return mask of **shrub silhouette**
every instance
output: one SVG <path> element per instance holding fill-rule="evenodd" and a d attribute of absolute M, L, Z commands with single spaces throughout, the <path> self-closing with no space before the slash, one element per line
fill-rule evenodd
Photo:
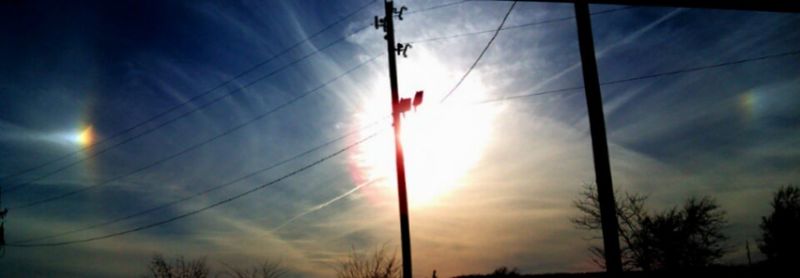
<path fill-rule="evenodd" d="M 364 252 L 357 252 L 354 248 L 350 253 L 346 259 L 340 262 L 336 276 L 339 278 L 391 278 L 400 277 L 401 272 L 399 268 L 400 267 L 395 252 L 389 253 L 386 249 L 386 245 L 377 248 L 372 253 Z"/>
<path fill-rule="evenodd" d="M 665 212 L 651 216 L 646 216 L 641 223 L 641 228 L 635 236 L 636 244 L 632 247 L 638 249 L 640 256 L 636 262 L 637 266 L 643 269 L 680 269 L 704 267 L 714 264 L 726 251 L 722 244 L 727 238 L 720 232 L 725 223 L 724 214 L 719 210 L 719 206 L 711 198 L 705 197 L 700 199 L 690 198 L 686 202 L 681 210 L 674 208 Z"/>
<path fill-rule="evenodd" d="M 616 194 L 617 217 L 619 224 L 619 234 L 621 241 L 621 255 L 624 268 L 628 270 L 635 268 L 636 261 L 642 257 L 639 248 L 634 248 L 637 244 L 635 241 L 635 234 L 641 230 L 641 223 L 647 215 L 644 208 L 645 196 L 626 192 L 623 194 Z M 586 184 L 573 204 L 581 213 L 580 215 L 570 219 L 577 228 L 598 232 L 602 231 L 600 218 L 599 201 L 596 190 L 593 185 Z M 601 267 L 605 268 L 604 263 L 603 249 L 598 246 L 591 246 L 589 249 L 593 256 L 593 261 Z M 598 235 L 592 239 L 599 239 L 603 237 Z"/>
<path fill-rule="evenodd" d="M 243 268 L 236 268 L 224 263 L 223 264 L 227 270 L 220 273 L 218 277 L 250 278 L 278 278 L 284 276 L 288 271 L 279 263 L 275 262 L 265 261 L 264 263 L 251 269 Z"/>
<path fill-rule="evenodd" d="M 617 216 L 619 224 L 619 235 L 621 239 L 621 255 L 625 270 L 639 269 L 644 270 L 669 270 L 702 267 L 712 265 L 727 251 L 723 244 L 727 237 L 721 232 L 726 223 L 724 213 L 713 199 L 708 197 L 688 199 L 681 208 L 674 208 L 658 213 L 649 213 L 645 208 L 646 196 L 635 194 L 617 194 Z M 572 219 L 573 224 L 578 228 L 597 232 L 601 231 L 599 204 L 595 187 L 587 184 L 574 204 L 582 214 Z M 590 249 L 594 256 L 594 262 L 603 267 L 603 248 L 593 245 Z"/>
<path fill-rule="evenodd" d="M 187 261 L 181 256 L 175 259 L 174 263 L 172 265 L 164 259 L 162 255 L 156 253 L 151 260 L 148 269 L 149 267 L 150 274 L 143 277 L 164 278 L 204 278 L 209 277 L 210 270 L 206 263 L 204 258 Z"/>
<path fill-rule="evenodd" d="M 514 277 L 521 276 L 516 268 L 508 269 L 505 265 L 494 270 L 491 274 L 492 277 Z"/>
<path fill-rule="evenodd" d="M 497 268 L 492 272 L 488 274 L 479 274 L 459 275 L 452 278 L 468 278 L 489 277 L 527 277 L 520 274 L 517 268 L 513 268 L 509 269 L 507 266 L 502 266 Z"/>
<path fill-rule="evenodd" d="M 780 189 L 775 193 L 771 204 L 773 211 L 769 216 L 763 217 L 760 226 L 762 232 L 762 236 L 759 242 L 759 248 L 767 257 L 768 262 L 782 266 L 789 266 L 789 264 L 799 262 L 800 256 L 800 188 L 793 186 L 788 186 Z"/>

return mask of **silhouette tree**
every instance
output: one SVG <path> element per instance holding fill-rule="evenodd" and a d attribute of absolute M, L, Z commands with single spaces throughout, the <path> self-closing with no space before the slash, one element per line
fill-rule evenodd
<path fill-rule="evenodd" d="M 637 266 L 643 269 L 680 269 L 704 267 L 711 265 L 724 255 L 726 248 L 722 245 L 727 238 L 721 231 L 726 223 L 724 214 L 714 200 L 706 197 L 700 199 L 692 198 L 688 199 L 681 210 L 674 208 L 659 214 L 645 217 L 640 224 L 641 229 L 635 236 L 636 243 L 634 246 L 640 255 L 636 262 Z"/>
<path fill-rule="evenodd" d="M 674 208 L 660 213 L 650 214 L 644 208 L 647 196 L 625 193 L 617 200 L 617 217 L 620 224 L 619 233 L 621 240 L 621 253 L 624 269 L 629 270 L 637 269 L 646 270 L 669 270 L 701 267 L 713 264 L 727 251 L 723 244 L 727 238 L 722 232 L 726 222 L 724 213 L 712 198 L 689 198 L 681 208 Z M 584 188 L 574 205 L 581 211 L 581 215 L 573 218 L 572 222 L 579 228 L 597 232 L 601 231 L 600 224 L 599 202 L 594 188 L 589 185 Z M 590 249 L 594 256 L 594 261 L 603 266 L 603 249 L 593 245 Z"/>
<path fill-rule="evenodd" d="M 278 278 L 284 276 L 288 272 L 280 263 L 274 262 L 266 261 L 259 266 L 255 267 L 251 269 L 243 268 L 237 268 L 224 263 L 223 264 L 227 270 L 222 272 L 218 276 L 240 278 Z"/>
<path fill-rule="evenodd" d="M 635 269 L 637 264 L 635 261 L 643 256 L 638 248 L 634 248 L 637 244 L 635 237 L 636 233 L 641 230 L 640 224 L 647 215 L 644 207 L 644 203 L 647 198 L 646 196 L 633 193 L 624 192 L 624 194 L 615 193 L 616 197 L 617 216 L 619 224 L 619 234 L 621 241 L 621 255 L 624 269 L 629 270 Z M 586 184 L 573 204 L 582 214 L 571 219 L 577 228 L 596 232 L 601 231 L 600 205 L 596 190 L 594 185 Z M 602 268 L 605 268 L 604 262 L 603 249 L 598 246 L 591 246 L 589 249 L 593 256 L 593 261 Z M 601 234 L 591 239 L 602 239 Z"/>
<path fill-rule="evenodd" d="M 391 278 L 400 277 L 401 272 L 399 263 L 394 252 L 390 254 L 387 250 L 385 244 L 370 254 L 366 253 L 357 252 L 354 248 L 347 258 L 339 264 L 337 271 L 337 278 Z"/>
<path fill-rule="evenodd" d="M 759 243 L 759 249 L 766 255 L 769 262 L 783 266 L 789 266 L 790 263 L 800 262 L 800 188 L 793 186 L 787 186 L 780 189 L 775 193 L 771 204 L 773 211 L 769 216 L 763 217 L 760 226 L 762 232 L 762 236 Z"/>
<path fill-rule="evenodd" d="M 520 276 L 520 275 L 519 271 L 515 268 L 508 269 L 505 265 L 494 270 L 491 274 L 492 277 L 516 277 Z"/>
<path fill-rule="evenodd" d="M 160 254 L 153 255 L 153 257 L 149 265 L 150 274 L 143 277 L 164 278 L 204 278 L 209 277 L 210 269 L 206 264 L 205 259 L 200 259 L 187 261 L 181 256 L 175 259 L 174 264 L 171 264 L 164 259 Z"/>
<path fill-rule="evenodd" d="M 517 268 L 509 268 L 505 266 L 497 267 L 493 272 L 486 274 L 474 274 L 454 276 L 453 278 L 468 278 L 489 277 L 527 277 L 527 275 L 524 276 L 520 274 Z"/>

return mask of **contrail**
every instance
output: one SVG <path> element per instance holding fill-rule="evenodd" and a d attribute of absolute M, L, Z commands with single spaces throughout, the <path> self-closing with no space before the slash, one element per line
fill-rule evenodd
<path fill-rule="evenodd" d="M 686 11 L 686 9 L 678 8 L 666 14 L 633 32 L 627 35 L 623 38 L 602 49 L 598 50 L 596 54 L 597 60 L 601 59 L 609 52 L 623 45 L 638 39 L 646 33 L 647 33 L 662 23 Z M 535 86 L 531 91 L 540 91 L 547 85 L 559 78 L 581 67 L 581 63 L 577 62 L 563 70 L 547 78 Z"/>
<path fill-rule="evenodd" d="M 331 204 L 345 197 L 350 195 L 363 187 L 371 184 L 378 181 L 385 179 L 385 177 L 383 177 L 370 180 L 365 182 L 338 196 L 335 197 L 321 204 L 315 206 L 289 219 L 273 229 L 271 232 L 274 233 L 276 232 L 285 226 L 302 217 L 306 215 L 314 212 L 326 207 Z"/>

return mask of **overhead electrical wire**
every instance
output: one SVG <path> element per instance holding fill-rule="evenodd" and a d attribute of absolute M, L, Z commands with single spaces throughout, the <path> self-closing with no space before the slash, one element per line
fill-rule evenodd
<path fill-rule="evenodd" d="M 27 244 L 27 242 L 43 240 L 67 235 L 109 225 L 162 209 L 217 190 L 228 186 L 283 164 L 312 152 L 350 135 L 355 132 L 352 132 L 301 153 L 289 159 L 273 165 L 248 174 L 217 186 L 212 187 L 192 195 L 148 209 L 111 220 L 81 228 L 61 233 L 18 241 L 8 245 L 11 246 L 23 247 L 44 246 L 52 246 L 83 242 L 87 241 L 86 239 L 82 240 L 65 242 L 34 244 Z M 35 202 L 29 203 L 18 208 L 26 207 L 63 198 L 86 190 L 76 190 L 65 194 Z M 126 233 L 116 233 L 94 238 L 88 240 L 97 240 Z M 501 28 L 516 3 L 513 3 L 500 26 Z M 128 176 L 134 173 L 142 171 L 147 168 L 142 168 L 123 176 Z M 132 229 L 130 232 L 138 231 L 140 229 Z M 491 40 L 487 45 L 487 48 L 491 44 Z M 373 60 L 379 56 L 375 56 L 370 60 Z M 375 133 L 367 138 L 368 139 L 375 135 Z M 112 180 L 117 180 L 122 177 L 118 177 Z M 180 152 L 172 156 L 180 155 Z M 110 182 L 106 180 L 103 184 Z M 461 83 L 462 79 L 456 86 Z"/>
<path fill-rule="evenodd" d="M 190 152 L 230 134 L 242 128 L 258 121 L 296 102 L 317 92 L 337 80 L 351 73 L 385 54 L 380 54 L 372 57 L 351 68 L 343 73 L 325 82 L 317 87 L 300 94 L 277 106 L 235 126 L 231 127 L 220 133 L 214 136 L 194 144 L 184 149 L 150 163 L 135 170 L 98 183 L 75 190 L 66 192 L 62 194 L 33 201 L 12 207 L 9 209 L 19 209 L 31 207 L 54 201 L 103 186 L 107 184 L 135 174 L 144 171 L 162 163 Z"/>
<path fill-rule="evenodd" d="M 183 214 L 161 221 L 119 232 L 77 240 L 35 244 L 22 243 L 24 242 L 7 244 L 7 246 L 18 247 L 58 246 L 99 240 L 122 235 L 150 228 L 161 225 L 193 215 L 217 206 L 234 200 L 264 188 L 268 186 L 300 172 L 304 171 L 353 147 L 376 136 L 376 132 L 355 143 L 348 146 L 324 158 L 299 169 L 271 182 L 262 185 L 206 207 Z M 99 224 L 89 228 L 83 228 L 77 230 L 83 231 L 100 226 L 107 225 L 128 219 L 143 214 L 160 209 L 156 208 L 147 210 L 114 220 L 105 222 L 106 224 Z M 202 193 L 196 195 L 201 195 L 231 184 L 236 182 L 231 182 L 215 187 L 206 190 Z M 516 2 L 514 2 L 503 20 L 500 27 L 504 24 Z M 74 230 L 63 234 L 61 236 L 78 232 Z M 44 238 L 25 240 L 25 242 L 44 239 Z M 163 207 L 173 205 L 169 203 L 158 207 Z M 311 148 L 313 149 L 302 153 L 311 153 L 315 148 Z M 180 200 L 171 202 L 174 203 L 182 202 L 186 200 Z M 45 237 L 48 239 L 59 236 L 59 235 Z M 373 57 L 370 61 L 378 57 L 383 55 L 379 55 Z M 246 178 L 234 179 L 238 181 Z M 252 173 L 248 176 L 256 175 Z"/>
<path fill-rule="evenodd" d="M 36 181 L 41 180 L 78 164 L 83 161 L 97 156 L 105 152 L 110 149 L 126 143 L 154 130 L 162 127 L 177 120 L 206 107 L 236 92 L 236 90 L 227 94 L 220 96 L 215 99 L 184 113 L 173 119 L 162 123 L 134 137 L 129 138 L 116 144 L 74 162 L 66 165 L 51 172 L 5 191 L 6 192 L 11 192 L 28 185 Z M 59 195 L 34 201 L 18 206 L 11 208 L 14 209 L 25 208 L 34 206 L 64 198 L 82 192 L 87 191 L 92 189 L 148 169 L 159 164 L 189 152 L 195 148 L 191 148 L 177 153 L 165 159 L 159 160 L 143 167 L 137 169 L 130 173 L 122 175 L 92 186 L 86 187 Z M 334 41 L 303 57 L 295 61 L 296 63 L 346 39 L 348 37 L 365 29 L 360 27 L 349 35 Z M 269 74 L 244 85 L 238 91 L 251 86 L 269 76 Z M 203 142 L 198 145 L 203 145 L 209 142 Z M 213 141 L 219 138 L 217 137 L 208 141 Z M 468 75 L 471 69 L 463 76 Z M 275 73 L 281 69 L 269 73 Z M 507 19 L 506 15 L 503 22 Z"/>
<path fill-rule="evenodd" d="M 378 120 L 362 127 L 330 140 L 287 158 L 278 162 L 236 178 L 224 183 L 210 187 L 201 191 L 192 194 L 160 205 L 106 221 L 67 231 L 39 237 L 34 237 L 13 242 L 13 244 L 19 244 L 65 236 L 113 224 L 164 209 L 190 200 L 195 198 L 227 187 L 281 166 L 329 146 L 335 143 L 360 132 L 379 123 L 382 120 Z"/>
<path fill-rule="evenodd" d="M 600 86 L 604 86 L 640 80 L 657 78 L 666 76 L 700 71 L 757 61 L 796 55 L 800 55 L 800 50 L 748 58 L 727 62 L 704 66 L 693 67 L 684 69 L 645 75 L 610 81 L 602 82 Z M 69 234 L 76 233 L 73 231 L 61 234 L 42 237 L 14 242 L 7 245 L 14 247 L 25 247 L 56 246 L 98 240 L 129 233 L 153 227 L 158 223 L 165 224 L 173 221 L 196 213 L 191 212 L 169 219 L 178 218 L 170 221 L 162 221 L 135 228 L 125 231 L 87 239 L 52 243 L 30 244 L 25 244 L 25 242 L 52 238 Z M 479 104 L 497 101 L 502 101 L 550 94 L 571 92 L 583 89 L 582 86 L 559 89 L 542 91 L 534 93 L 480 101 L 472 104 Z M 285 163 L 308 154 L 343 138 L 355 134 L 352 132 L 342 136 L 308 150 L 278 164 Z M 144 211 L 128 216 L 123 219 L 108 221 L 114 223 L 148 213 L 176 203 L 186 201 L 181 199 L 149 210 Z M 358 145 L 374 137 L 378 133 L 376 132 L 355 143 L 348 146 L 323 159 L 326 160 Z M 223 184 L 206 190 L 207 192 L 195 195 L 204 194 L 219 189 L 216 187 L 224 187 L 228 184 Z M 110 224 L 99 223 L 90 228 L 89 227 L 81 229 L 82 231 Z M 319 163 L 315 162 L 300 169 L 308 169 Z M 234 182 L 238 182 L 241 179 L 245 179 L 253 174 L 249 174 L 243 177 L 235 179 Z M 358 131 L 363 131 L 370 124 Z M 239 193 L 235 199 L 241 198 Z M 250 194 L 256 190 L 249 190 Z M 191 196 L 187 199 L 196 197 L 197 196 Z M 263 185 L 257 188 L 267 187 Z M 209 208 L 204 208 L 200 210 L 206 210 Z M 296 173 L 299 171 L 294 171 L 291 173 Z"/>
<path fill-rule="evenodd" d="M 140 122 L 120 131 L 114 133 L 108 137 L 83 147 L 77 150 L 35 166 L 4 177 L 3 180 L 9 179 L 37 170 L 75 155 L 94 148 L 97 146 L 123 135 L 158 119 L 192 102 L 210 94 L 213 92 L 230 84 L 234 81 L 249 74 L 250 73 L 274 60 L 287 54 L 294 49 L 310 41 L 318 36 L 362 11 L 371 5 L 377 3 L 377 0 L 371 0 L 365 4 L 314 33 L 309 36 L 305 37 L 276 54 L 249 67 L 233 77 L 228 79 L 205 91 L 175 105 Z M 366 28 L 358 28 L 353 34 L 359 32 Z"/>
<path fill-rule="evenodd" d="M 56 246 L 99 240 L 122 235 L 142 230 L 169 223 L 201 212 L 223 204 L 232 201 L 281 181 L 287 178 L 309 169 L 350 149 L 374 137 L 378 133 L 374 133 L 359 141 L 350 145 L 316 161 L 279 178 L 262 185 L 197 210 L 191 211 L 171 218 L 119 232 L 76 240 L 68 241 L 34 244 L 8 244 L 8 246 L 19 247 Z M 623 79 L 603 82 L 599 85 L 610 85 L 639 80 L 655 78 L 671 75 L 686 73 L 734 65 L 755 61 L 796 55 L 800 55 L 800 50 L 749 58 L 710 65 L 652 74 L 645 75 Z M 524 95 L 520 95 L 480 101 L 482 103 L 486 102 L 497 101 L 541 95 L 573 91 L 584 88 L 582 86 L 553 90 L 543 91 Z M 473 65 L 463 77 L 466 77 L 491 43 L 491 40 Z M 321 148 L 319 146 L 302 153 L 298 157 Z M 463 82 L 462 78 L 450 93 L 451 93 Z M 349 133 L 334 140 L 339 140 L 344 137 L 351 135 L 353 133 Z M 513 4 L 503 21 L 504 22 L 513 7 Z M 333 142 L 326 142 L 324 147 Z M 46 238 L 52 238 L 57 236 L 49 236 Z M 215 190 L 213 188 L 206 193 Z M 295 159 L 295 157 L 288 159 L 291 160 Z M 442 101 L 446 101 L 446 96 Z M 371 59 L 377 58 L 377 55 Z"/>
<path fill-rule="evenodd" d="M 684 69 L 672 71 L 651 74 L 635 77 L 611 81 L 602 82 L 601 85 L 608 85 L 632 81 L 659 77 L 684 73 L 704 70 L 729 66 L 750 62 L 785 57 L 799 55 L 800 53 L 800 49 L 786 52 L 743 59 L 732 61 L 715 64 Z"/>
<path fill-rule="evenodd" d="M 176 105 L 141 122 L 82 148 L 78 150 L 36 166 L 7 176 L 2 179 L 10 179 L 47 166 L 84 151 L 92 149 L 104 143 L 116 138 L 172 112 L 187 104 L 211 93 L 254 71 L 258 68 L 288 53 L 292 50 L 318 36 L 338 24 L 360 12 L 378 1 L 370 1 L 362 6 L 338 20 L 331 23 L 322 29 L 286 48 L 277 54 L 250 67 L 244 71 L 208 90 Z M 109 149 L 116 147 L 140 137 L 190 114 L 222 99 L 217 98 L 197 108 L 143 132 L 127 140 L 120 142 L 98 152 L 89 157 L 77 161 L 57 170 L 15 186 L 4 191 L 8 193 L 16 191 L 20 188 L 64 170 L 79 163 L 102 153 Z M 278 72 L 327 48 L 345 40 L 338 39 L 318 50 L 278 69 L 259 79 L 259 81 L 266 77 Z M 408 12 L 407 14 L 419 13 L 464 3 L 470 1 L 455 1 Z M 473 32 L 422 40 L 415 43 L 419 43 L 432 41 L 493 32 L 493 30 Z M 502 28 L 504 30 L 518 28 L 571 19 L 575 17 L 567 17 L 538 22 L 518 25 Z M 372 25 L 366 25 L 355 29 L 348 37 L 360 32 Z M 632 7 L 627 7 L 592 13 L 598 14 L 627 9 Z M 225 96 L 241 91 L 247 87 L 241 87 L 229 93 Z"/>
<path fill-rule="evenodd" d="M 213 187 L 196 194 L 165 204 L 149 209 L 101 223 L 61 233 L 37 238 L 33 238 L 16 242 L 21 243 L 46 239 L 67 235 L 95 228 L 112 224 L 161 209 L 219 189 L 228 186 L 257 174 L 278 166 L 271 166 L 249 174 L 224 184 Z M 116 181 L 134 174 L 143 171 L 163 162 L 181 155 L 193 150 L 197 147 L 204 145 L 226 135 L 230 132 L 225 132 L 217 136 L 213 137 L 194 146 L 145 166 L 123 175 L 110 179 L 98 184 L 72 191 L 59 195 L 27 203 L 16 207 L 12 207 L 12 209 L 17 209 L 30 207 L 57 200 L 102 186 L 111 182 Z M 345 135 L 332 141 L 327 142 L 301 154 L 307 154 L 334 142 L 349 135 Z M 437 6 L 433 8 L 425 9 L 425 11 L 452 5 L 457 3 L 451 3 L 449 4 Z M 508 16 L 508 12 L 503 19 L 504 24 Z M 354 68 L 342 75 L 342 76 L 347 74 L 356 69 Z M 509 8 L 509 14 L 516 3 Z M 373 60 L 382 55 L 378 55 L 369 60 Z M 295 159 L 303 155 L 299 155 L 291 159 Z M 366 63 L 366 61 L 357 67 L 357 68 Z M 357 32 L 363 30 L 363 28 L 356 31 Z M 246 121 L 245 125 L 251 123 Z M 487 47 L 491 44 L 491 40 Z M 333 80 L 337 80 L 340 76 Z M 237 129 L 243 125 L 233 129 Z M 461 1 L 460 3 L 467 1 Z"/>
<path fill-rule="evenodd" d="M 600 86 L 605 86 L 618 84 L 641 80 L 650 79 L 668 76 L 707 70 L 737 65 L 752 62 L 800 55 L 800 49 L 780 53 L 764 55 L 708 65 L 702 66 L 691 67 L 677 70 L 661 72 L 614 80 L 600 82 Z M 468 103 L 469 104 L 478 104 L 517 99 L 551 94 L 572 92 L 570 91 L 578 92 L 584 88 L 584 86 L 573 87 L 549 90 L 526 94 L 507 96 L 482 100 Z"/>
<path fill-rule="evenodd" d="M 247 88 L 290 67 L 335 45 L 344 42 L 348 38 L 369 28 L 372 25 L 369 24 L 355 29 L 348 34 L 330 42 L 322 47 L 315 50 L 256 79 L 246 85 L 224 94 L 166 121 L 162 122 L 158 125 L 114 144 L 108 147 L 90 154 L 47 173 L 36 177 L 25 182 L 4 190 L 4 192 L 10 193 L 20 189 L 33 183 L 61 172 L 75 166 L 88 159 L 93 158 L 112 149 L 120 146 L 139 138 L 178 120 L 186 117 L 215 103 L 236 93 L 242 92 Z M 276 55 L 261 63 L 256 65 L 241 73 L 235 77 L 224 82 L 214 88 L 177 105 L 134 126 L 115 134 L 108 138 L 46 163 L 35 167 L 37 169 L 67 158 L 84 150 L 91 149 L 100 144 L 142 126 L 163 116 L 190 102 L 208 94 L 251 72 L 262 65 L 267 63 L 273 59 L 286 54 L 291 50 L 304 43 L 310 40 L 339 23 L 363 10 L 373 3 L 372 2 L 364 5 L 342 18 L 303 40 L 298 42 Z M 30 171 L 25 170 L 26 173 Z"/>
<path fill-rule="evenodd" d="M 39 176 L 24 183 L 14 186 L 4 192 L 12 192 L 38 181 L 56 174 L 79 164 L 84 161 L 98 156 L 112 149 L 120 146 L 141 137 L 176 121 L 186 117 L 211 105 L 220 101 L 225 98 L 229 97 L 236 93 L 243 92 L 244 90 L 269 77 L 318 53 L 328 48 L 345 40 L 349 35 L 332 42 L 284 66 L 258 78 L 237 89 L 217 97 L 205 103 L 183 113 L 172 119 L 162 122 L 154 127 L 148 129 L 141 133 L 135 135 L 101 150 L 97 151 L 45 174 Z"/>
<path fill-rule="evenodd" d="M 180 156 L 211 142 L 216 140 L 252 122 L 265 116 L 262 114 L 252 121 L 248 121 L 246 124 L 238 126 L 209 139 L 201 142 L 167 157 L 163 158 L 139 168 L 133 171 L 113 178 L 91 186 L 85 187 L 58 195 L 33 201 L 10 208 L 15 209 L 19 209 L 31 207 L 54 201 L 96 188 L 146 170 L 162 163 Z M 162 127 L 174 121 L 206 107 L 232 94 L 232 92 L 227 94 L 220 96 L 215 99 L 184 113 L 173 119 L 162 123 L 138 135 L 127 139 L 100 151 L 94 153 L 72 163 L 66 165 L 46 174 L 7 190 L 6 192 L 12 192 L 39 180 L 46 178 L 78 164 L 83 161 L 97 156 L 105 152 L 110 149 L 133 140 L 148 132 Z M 300 61 L 346 39 L 349 35 L 332 42 L 325 46 L 295 61 L 295 63 Z M 264 114 L 270 114 L 294 102 L 297 99 L 293 99 Z M 244 85 L 238 91 L 251 86 L 267 77 L 269 74 Z M 351 33 L 351 35 L 363 30 L 365 28 L 361 28 Z M 346 75 L 356 68 L 354 68 L 344 74 Z M 356 67 L 357 68 L 366 63 L 365 62 Z M 335 80 L 344 75 L 341 75 L 333 80 Z M 374 56 L 370 61 L 378 57 Z M 506 15 L 503 22 L 507 19 Z M 270 74 L 277 72 L 278 71 L 274 71 Z"/>
<path fill-rule="evenodd" d="M 312 168 L 349 150 L 363 142 L 376 136 L 379 133 L 377 132 L 367 136 L 360 140 L 324 157 L 275 179 L 248 190 L 203 207 L 199 209 L 193 210 L 162 220 L 145 225 L 107 234 L 74 240 L 44 243 L 25 243 L 17 244 L 9 243 L 5 246 L 16 247 L 33 247 L 58 246 L 95 241 L 110 238 L 127 234 L 152 228 L 182 219 L 202 212 L 233 201 L 280 182 L 286 179 Z"/>
<path fill-rule="evenodd" d="M 447 100 L 452 93 L 459 88 L 462 83 L 477 65 L 488 49 L 489 49 L 503 27 L 510 14 L 517 3 L 515 0 L 510 6 L 508 10 L 502 20 L 500 24 L 496 29 L 493 35 L 471 66 L 469 68 L 450 91 L 439 101 L 442 103 Z"/>
<path fill-rule="evenodd" d="M 461 1 L 454 1 L 440 4 L 427 7 L 416 10 L 410 10 L 404 13 L 407 15 L 425 12 L 438 9 L 461 4 L 465 3 L 470 1 L 463 0 L 459 0 Z"/>
<path fill-rule="evenodd" d="M 354 193 L 364 187 L 387 178 L 385 177 L 379 177 L 361 183 L 355 186 L 351 189 L 328 200 L 320 204 L 314 206 L 306 210 L 301 213 L 297 214 L 278 225 L 270 230 L 271 233 L 276 233 L 284 227 L 290 224 L 296 220 L 314 212 L 318 211 Z"/>
<path fill-rule="evenodd" d="M 710 69 L 755 61 L 782 57 L 800 54 L 800 50 L 745 59 L 705 66 L 696 67 L 673 71 L 660 73 L 604 82 L 600 84 L 602 86 L 655 78 L 672 75 Z M 331 199 L 321 204 L 315 206 L 301 213 L 294 216 L 271 230 L 274 233 L 298 219 L 306 215 L 322 209 L 335 202 L 376 181 L 372 180 L 354 187 L 350 190 Z M 476 102 L 469 102 L 470 105 L 525 98 L 550 94 L 563 93 L 576 93 L 583 89 L 583 86 L 550 90 L 527 94 L 522 95 L 518 95 L 496 99 L 489 99 Z"/>
<path fill-rule="evenodd" d="M 496 32 L 496 29 L 486 30 L 462 33 L 446 36 L 440 36 L 429 38 L 424 38 L 408 42 L 411 44 L 432 42 L 470 36 Z M 504 31 L 507 30 L 516 29 L 564 21 L 574 20 L 575 16 L 567 16 L 565 17 L 555 18 L 508 26 L 500 28 Z M 591 15 L 598 15 L 610 13 L 637 8 L 637 6 L 629 6 L 627 7 L 623 7 L 610 9 L 591 13 Z"/>

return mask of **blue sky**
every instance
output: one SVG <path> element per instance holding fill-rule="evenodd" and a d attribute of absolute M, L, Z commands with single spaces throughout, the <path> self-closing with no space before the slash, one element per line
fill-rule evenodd
<path fill-rule="evenodd" d="M 377 130 L 378 136 L 308 170 L 226 204 L 168 224 L 114 238 L 57 247 L 8 247 L 0 263 L 1 276 L 135 276 L 143 273 L 153 253 L 205 257 L 218 269 L 221 262 L 244 266 L 279 259 L 297 277 L 331 276 L 335 263 L 353 248 L 400 247 L 391 137 L 385 117 L 390 109 L 384 34 L 368 26 L 383 10 L 380 1 L 300 1 L 185 2 L 139 1 L 70 3 L 16 2 L 2 4 L 0 26 L 0 178 L 72 153 L 76 155 L 25 174 L 0 180 L 5 189 L 26 185 L 2 196 L 2 205 L 11 208 L 78 190 L 82 192 L 39 205 L 11 210 L 5 224 L 7 242 L 59 233 L 107 221 L 178 200 L 245 176 L 346 134 L 353 134 L 307 155 L 212 192 L 145 215 L 41 242 L 74 240 L 123 231 L 200 209 L 278 178 L 352 144 Z M 467 2 L 426 10 L 453 1 L 408 1 L 396 1 L 411 11 L 397 24 L 397 42 L 415 42 L 407 58 L 398 58 L 401 95 L 409 97 L 417 90 L 426 90 L 426 103 L 405 118 L 415 275 L 428 275 L 434 268 L 443 276 L 489 271 L 500 265 L 516 266 L 525 272 L 595 271 L 588 252 L 590 234 L 574 229 L 567 218 L 578 213 L 570 204 L 584 184 L 594 180 L 584 95 L 578 90 L 478 104 L 486 100 L 582 86 L 575 22 L 569 19 L 502 31 L 472 73 L 445 104 L 436 103 L 472 65 L 492 34 L 485 33 L 434 40 L 429 39 L 496 29 L 510 2 Z M 615 185 L 620 190 L 648 194 L 652 210 L 670 208 L 690 196 L 710 195 L 728 212 L 731 252 L 723 262 L 745 262 L 744 241 L 757 238 L 759 217 L 768 213 L 770 194 L 782 185 L 799 182 L 800 65 L 797 54 L 698 71 L 607 85 L 602 87 Z M 592 18 L 601 83 L 799 50 L 800 16 L 791 14 L 592 5 Z M 505 27 L 573 16 L 572 5 L 518 3 Z M 193 99 L 364 6 L 363 10 L 221 88 Z M 90 125 L 96 141 L 109 140 L 86 151 L 73 138 Z M 181 103 L 187 104 L 113 139 L 107 138 Z M 309 92 L 307 96 L 285 106 L 286 102 Z"/>

